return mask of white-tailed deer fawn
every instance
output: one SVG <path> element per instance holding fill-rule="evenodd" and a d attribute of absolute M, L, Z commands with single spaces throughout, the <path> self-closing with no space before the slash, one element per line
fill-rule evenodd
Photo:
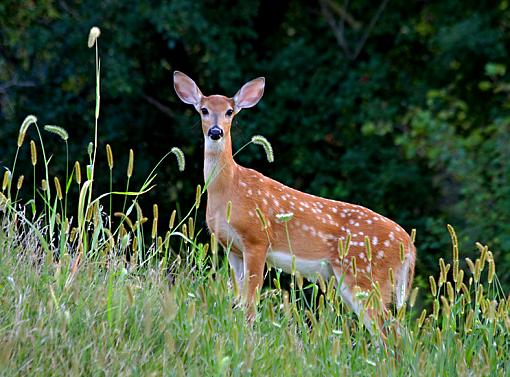
<path fill-rule="evenodd" d="M 228 259 L 238 284 L 243 288 L 243 301 L 248 305 L 250 317 L 254 315 L 256 291 L 262 286 L 266 261 L 287 272 L 291 271 L 293 265 L 303 276 L 313 278 L 320 274 L 327 282 L 331 276 L 335 276 L 342 299 L 369 324 L 374 317 L 370 309 L 364 312 L 355 290 L 371 291 L 374 281 L 379 285 L 381 304 L 384 309 L 395 299 L 398 307 L 402 306 L 411 288 L 415 262 L 415 248 L 409 235 L 396 223 L 362 206 L 326 199 L 298 191 L 263 175 L 255 170 L 240 166 L 232 159 L 231 126 L 233 118 L 241 109 L 255 106 L 263 95 L 265 82 L 264 78 L 258 78 L 247 83 L 231 98 L 219 95 L 204 96 L 193 80 L 177 70 L 174 74 L 174 88 L 182 101 L 195 107 L 201 116 L 203 133 L 205 138 L 204 177 L 207 183 L 207 224 L 223 246 L 232 244 Z M 348 255 L 338 253 L 339 240 L 350 240 Z M 292 219 L 284 225 L 277 215 L 292 212 Z M 226 207 L 230 200 L 232 204 L 230 223 L 226 218 Z M 262 229 L 260 215 L 263 216 L 266 227 Z M 370 251 L 365 243 L 370 241 Z"/>

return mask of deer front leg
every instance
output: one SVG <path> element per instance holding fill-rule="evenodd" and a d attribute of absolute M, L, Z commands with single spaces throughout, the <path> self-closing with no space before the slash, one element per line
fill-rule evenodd
<path fill-rule="evenodd" d="M 249 322 L 253 321 L 255 319 L 256 309 L 256 300 L 257 290 L 262 288 L 267 247 L 264 245 L 246 245 L 246 249 L 243 254 L 244 266 L 244 279 L 246 284 L 243 284 L 243 300 L 247 308 L 247 318 Z"/>

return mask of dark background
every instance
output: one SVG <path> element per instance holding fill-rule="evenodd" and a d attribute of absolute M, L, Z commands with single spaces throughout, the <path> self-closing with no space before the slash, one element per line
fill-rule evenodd
<path fill-rule="evenodd" d="M 179 174 L 174 160 L 167 160 L 158 171 L 157 187 L 142 200 L 148 213 L 153 203 L 159 203 L 162 218 L 178 205 L 184 210 L 192 205 L 196 184 L 202 183 L 203 143 L 198 114 L 178 100 L 172 88 L 172 72 L 179 69 L 194 78 L 205 94 L 233 95 L 243 83 L 258 76 L 266 76 L 266 95 L 256 107 L 242 112 L 234 122 L 233 139 L 236 149 L 257 133 L 268 137 L 275 150 L 275 163 L 267 164 L 262 149 L 251 145 L 236 158 L 239 162 L 294 187 L 313 194 L 364 205 L 400 222 L 406 229 L 417 228 L 418 284 L 436 270 L 438 258 L 452 259 L 447 223 L 453 224 L 460 236 L 462 257 L 475 255 L 474 241 L 486 242 L 495 253 L 499 278 L 507 285 L 510 281 L 510 81 L 506 66 L 510 52 L 510 1 L 350 1 L 331 0 L 309 1 L 188 1 L 3 1 L 0 5 L 0 166 L 12 168 L 19 126 L 27 114 L 37 115 L 40 124 L 56 124 L 69 131 L 70 161 L 79 160 L 85 165 L 87 144 L 93 140 L 94 110 L 94 50 L 86 47 L 88 32 L 93 25 L 101 28 L 99 47 L 101 62 L 101 110 L 99 132 L 99 178 L 96 194 L 109 191 L 104 145 L 111 144 L 115 160 L 114 189 L 123 190 L 129 147 L 135 150 L 135 174 L 132 187 L 139 187 L 157 161 L 173 146 L 181 147 L 187 158 L 187 169 Z M 53 135 L 44 135 L 47 150 L 52 153 L 51 175 L 65 176 L 65 145 Z M 26 141 L 21 151 L 21 170 L 30 178 L 29 149 Z M 32 128 L 27 139 L 37 138 Z"/>

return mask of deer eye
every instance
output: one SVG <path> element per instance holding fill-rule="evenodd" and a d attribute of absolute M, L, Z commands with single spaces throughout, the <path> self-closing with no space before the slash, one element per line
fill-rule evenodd
<path fill-rule="evenodd" d="M 228 109 L 225 114 L 225 115 L 229 117 L 232 116 L 233 112 L 233 111 L 232 109 Z"/>
<path fill-rule="evenodd" d="M 209 113 L 207 109 L 208 108 L 201 108 L 201 113 L 204 115 L 208 115 Z"/>

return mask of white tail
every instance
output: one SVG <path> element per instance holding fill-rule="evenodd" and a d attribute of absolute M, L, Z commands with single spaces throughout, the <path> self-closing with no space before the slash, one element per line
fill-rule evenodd
<path fill-rule="evenodd" d="M 363 307 L 356 296 L 356 289 L 370 291 L 374 282 L 379 284 L 383 309 L 396 297 L 397 306 L 401 306 L 407 297 L 414 272 L 415 250 L 410 237 L 398 224 L 362 206 L 326 199 L 298 191 L 269 178 L 254 170 L 240 166 L 233 160 L 230 130 L 233 118 L 241 109 L 255 106 L 263 95 L 265 80 L 260 78 L 247 82 L 233 98 L 218 95 L 204 96 L 192 79 L 180 72 L 174 72 L 174 86 L 178 95 L 185 103 L 192 104 L 201 115 L 203 132 L 205 140 L 204 177 L 208 183 L 207 218 L 208 227 L 214 232 L 223 246 L 232 245 L 228 258 L 239 284 L 244 286 L 244 299 L 250 309 L 249 315 L 253 315 L 256 290 L 262 286 L 265 261 L 289 273 L 295 257 L 295 267 L 303 276 L 313 278 L 320 274 L 326 281 L 333 275 L 340 284 L 339 291 L 344 301 L 360 315 Z M 350 239 L 348 255 L 340 255 L 338 251 L 339 240 L 345 243 Z M 230 223 L 226 219 L 226 207 L 230 200 L 232 204 Z M 366 311 L 362 316 L 367 323 L 374 319 L 371 311 Z M 290 221 L 284 224 L 280 214 L 292 213 Z M 392 284 L 390 277 L 390 268 L 397 280 Z M 290 241 L 286 235 L 287 225 Z"/>

